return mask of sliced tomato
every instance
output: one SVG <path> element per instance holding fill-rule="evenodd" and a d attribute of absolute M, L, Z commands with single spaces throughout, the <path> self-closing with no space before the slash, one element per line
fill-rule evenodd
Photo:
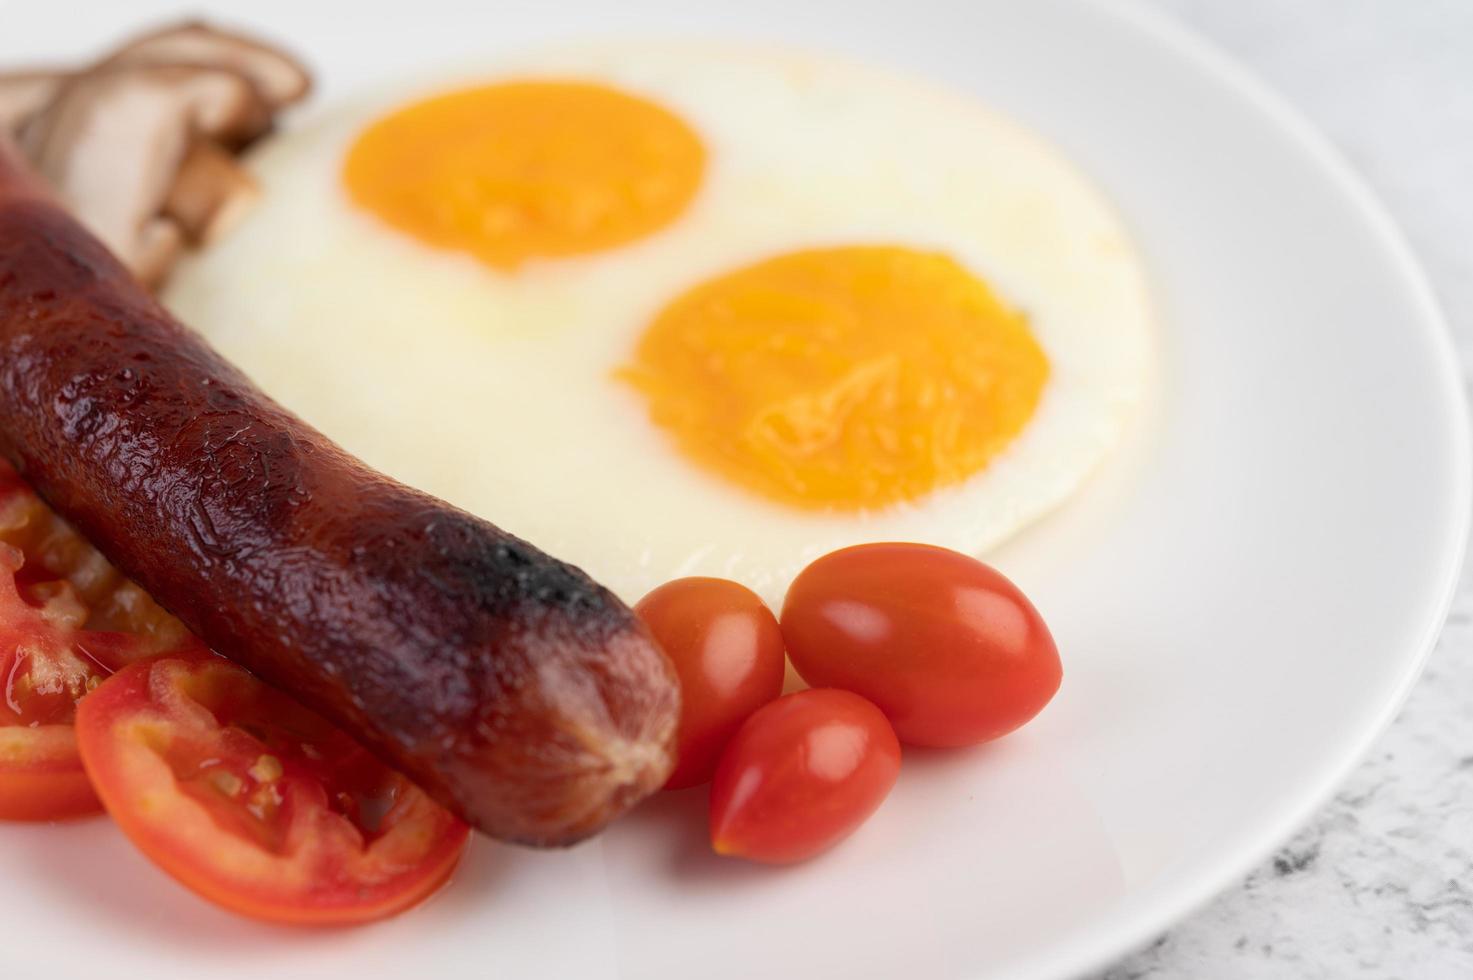
<path fill-rule="evenodd" d="M 0 727 L 0 820 L 39 821 L 63 819 L 97 812 L 101 807 L 79 762 L 74 733 L 70 725 L 50 725 L 33 728 L 5 725 Z"/>
<path fill-rule="evenodd" d="M 127 666 L 85 698 L 77 710 L 77 734 L 83 761 L 104 806 L 131 840 L 159 866 L 201 896 L 242 915 L 281 923 L 327 925 L 363 922 L 394 914 L 424 899 L 446 881 L 465 847 L 469 828 L 324 720 L 228 661 L 212 656 L 165 656 Z"/>
<path fill-rule="evenodd" d="M 76 701 L 114 670 L 138 659 L 168 651 L 203 651 L 203 647 L 182 626 L 118 573 L 99 554 L 37 498 L 6 463 L 0 462 L 0 820 L 53 820 L 95 813 L 101 808 L 81 764 L 72 727 Z"/>

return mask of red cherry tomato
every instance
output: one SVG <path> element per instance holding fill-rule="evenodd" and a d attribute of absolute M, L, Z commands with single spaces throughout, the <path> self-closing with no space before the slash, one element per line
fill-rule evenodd
<path fill-rule="evenodd" d="M 1041 617 L 1023 594 L 999 572 L 968 556 L 926 544 L 884 543 L 847 547 L 814 561 L 792 582 L 782 612 L 781 627 L 794 668 L 809 685 L 853 690 L 874 702 L 889 717 L 899 738 L 907 744 L 948 747 L 980 743 L 1005 735 L 1034 717 L 1058 690 L 1062 672 L 1056 646 Z"/>
<path fill-rule="evenodd" d="M 735 582 L 714 578 L 692 577 L 672 581 L 652 591 L 634 607 L 673 662 L 681 686 L 682 706 L 677 738 L 677 763 L 665 787 L 676 790 L 709 781 L 724 746 L 748 716 L 781 693 L 785 668 L 783 638 L 776 618 L 757 595 Z"/>
<path fill-rule="evenodd" d="M 753 713 L 727 746 L 713 779 L 710 802 L 710 837 L 716 853 L 768 863 L 792 863 L 814 856 L 848 836 L 878 808 L 896 782 L 901 755 L 895 733 L 883 714 L 871 703 L 851 692 L 833 689 L 811 689 L 784 696 Z"/>

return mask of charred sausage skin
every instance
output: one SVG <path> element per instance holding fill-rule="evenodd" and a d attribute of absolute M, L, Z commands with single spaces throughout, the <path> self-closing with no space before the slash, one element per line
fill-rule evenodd
<path fill-rule="evenodd" d="M 678 691 L 670 665 L 632 611 L 581 572 L 480 519 L 374 472 L 264 395 L 199 337 L 169 316 L 80 225 L 56 205 L 0 143 L 0 451 L 56 510 L 209 645 L 330 718 L 476 828 L 501 839 L 537 845 L 567 844 L 589 835 L 665 781 L 678 709 Z"/>

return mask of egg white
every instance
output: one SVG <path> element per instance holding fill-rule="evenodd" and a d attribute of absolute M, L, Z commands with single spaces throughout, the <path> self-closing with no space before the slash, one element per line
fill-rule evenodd
<path fill-rule="evenodd" d="M 251 215 L 223 241 L 179 269 L 164 299 L 272 395 L 371 465 L 478 514 L 585 569 L 629 601 L 674 576 L 701 574 L 734 577 L 775 603 L 801 566 L 829 549 L 869 540 L 915 540 L 979 554 L 1067 497 L 1118 439 L 1147 382 L 1151 327 L 1144 275 L 1127 234 L 1107 203 L 1061 155 L 1011 122 L 962 96 L 846 63 L 730 47 L 617 43 L 563 49 L 496 63 L 341 106 L 269 141 L 250 161 L 264 194 Z M 917 502 L 866 514 L 817 513 L 770 502 L 696 468 L 649 422 L 641 396 L 612 377 L 655 312 L 693 284 L 781 252 L 817 245 L 903 244 L 948 252 L 1024 311 L 1053 368 L 1039 408 L 1020 436 L 983 473 Z M 363 127 L 405 102 L 462 85 L 539 76 L 600 81 L 647 97 L 683 116 L 708 147 L 708 174 L 691 208 L 666 229 L 631 245 L 589 256 L 534 262 L 511 274 L 420 244 L 350 206 L 338 177 L 345 150 Z"/>

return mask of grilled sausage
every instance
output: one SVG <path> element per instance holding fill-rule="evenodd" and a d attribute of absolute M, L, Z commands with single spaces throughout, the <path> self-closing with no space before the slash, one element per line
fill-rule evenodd
<path fill-rule="evenodd" d="M 370 469 L 278 405 L 154 301 L 104 248 L 56 204 L 0 142 L 0 453 L 116 565 L 215 649 L 321 712 L 478 829 L 497 838 L 537 845 L 567 844 L 588 835 L 663 783 L 669 770 L 679 694 L 669 662 L 630 610 L 586 575 L 492 525 Z"/>

